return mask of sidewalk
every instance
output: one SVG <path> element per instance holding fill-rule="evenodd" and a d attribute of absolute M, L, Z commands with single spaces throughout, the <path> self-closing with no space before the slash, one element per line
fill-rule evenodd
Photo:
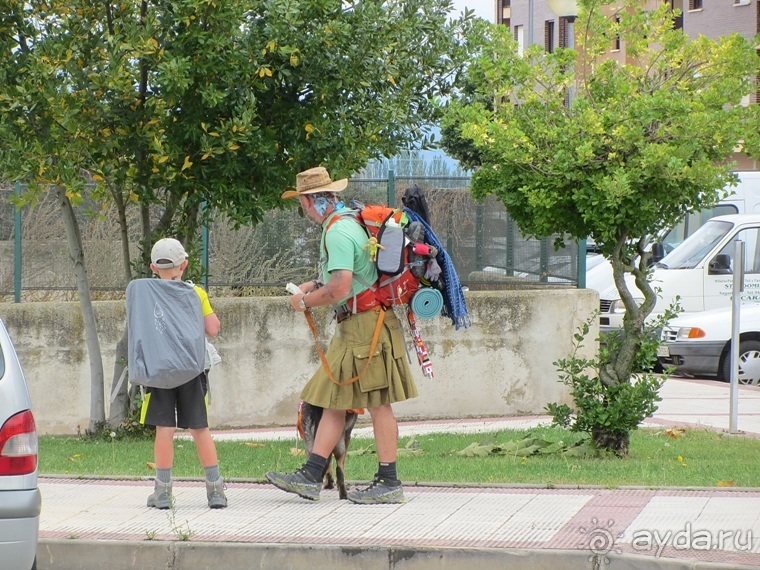
<path fill-rule="evenodd" d="M 207 509 L 202 482 L 175 482 L 176 511 L 158 511 L 142 506 L 153 485 L 151 481 L 40 479 L 43 494 L 38 569 L 141 568 L 200 569 L 271 568 L 454 569 L 477 566 L 479 570 L 494 568 L 572 570 L 587 568 L 654 569 L 760 568 L 760 489 L 652 489 L 546 488 L 523 486 L 441 486 L 405 484 L 406 503 L 399 505 L 354 505 L 338 499 L 336 491 L 324 491 L 319 502 L 309 502 L 264 484 L 234 481 L 228 485 L 229 508 L 215 511 Z M 729 421 L 729 386 L 721 382 L 670 379 L 663 388 L 659 412 L 646 425 L 686 425 L 726 429 Z M 530 427 L 549 420 L 543 417 L 400 423 L 400 435 L 446 431 L 471 432 Z M 760 388 L 740 389 L 738 428 L 745 433 L 760 436 Z M 294 437 L 293 427 L 276 430 L 253 430 L 217 433 L 214 438 L 259 440 Z"/>

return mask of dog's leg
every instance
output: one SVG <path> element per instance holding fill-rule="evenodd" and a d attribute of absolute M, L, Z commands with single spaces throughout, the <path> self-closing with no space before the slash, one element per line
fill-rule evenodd
<path fill-rule="evenodd" d="M 332 462 L 332 454 L 328 459 L 327 467 L 326 468 L 323 479 L 323 489 L 333 489 L 334 487 L 335 479 L 333 475 Z"/>
<path fill-rule="evenodd" d="M 347 453 L 351 438 L 351 434 L 358 417 L 356 413 L 350 411 L 346 413 L 346 421 L 342 438 L 338 442 L 333 453 L 336 461 L 336 469 L 337 483 L 340 499 L 347 499 L 347 491 L 345 481 L 345 464 Z"/>
<path fill-rule="evenodd" d="M 350 437 L 348 434 L 344 434 L 344 438 L 340 441 L 343 445 L 339 444 L 335 449 L 341 448 L 342 453 L 335 455 L 336 463 L 336 468 L 337 486 L 340 499 L 347 499 L 347 491 L 345 481 L 345 464 L 347 448 L 347 444 Z"/>

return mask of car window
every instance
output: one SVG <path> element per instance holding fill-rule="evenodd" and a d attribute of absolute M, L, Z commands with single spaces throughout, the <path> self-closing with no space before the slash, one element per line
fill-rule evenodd
<path fill-rule="evenodd" d="M 719 253 L 728 255 L 731 259 L 731 267 L 734 268 L 735 240 L 742 240 L 744 243 L 744 270 L 746 274 L 756 274 L 760 273 L 760 228 L 750 228 L 742 230 L 736 234 L 735 239 L 732 239 Z"/>
<path fill-rule="evenodd" d="M 5 373 L 5 360 L 4 353 L 2 349 L 2 347 L 0 347 L 0 379 L 1 381 L 4 377 Z"/>
<path fill-rule="evenodd" d="M 710 220 L 703 225 L 679 247 L 675 249 L 662 259 L 658 265 L 673 269 L 690 269 L 696 267 L 713 248 L 733 229 L 733 223 L 722 221 Z"/>

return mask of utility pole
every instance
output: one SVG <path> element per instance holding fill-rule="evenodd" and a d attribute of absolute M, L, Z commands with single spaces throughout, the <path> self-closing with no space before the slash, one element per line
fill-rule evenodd
<path fill-rule="evenodd" d="M 528 0 L 528 34 L 527 39 L 528 47 L 532 46 L 534 42 L 534 0 Z"/>

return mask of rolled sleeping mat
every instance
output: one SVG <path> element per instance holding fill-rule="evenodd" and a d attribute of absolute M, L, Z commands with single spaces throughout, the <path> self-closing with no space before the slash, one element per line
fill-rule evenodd
<path fill-rule="evenodd" d="M 411 309 L 416 316 L 422 319 L 432 319 L 441 313 L 444 303 L 443 295 L 438 289 L 430 287 L 423 287 L 418 290 L 411 299 Z"/>

